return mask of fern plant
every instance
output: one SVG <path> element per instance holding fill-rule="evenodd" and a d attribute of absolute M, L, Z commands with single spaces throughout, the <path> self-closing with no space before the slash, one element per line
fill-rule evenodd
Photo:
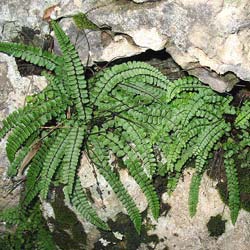
<path fill-rule="evenodd" d="M 42 199 L 47 199 L 50 188 L 54 180 L 62 184 L 65 198 L 82 216 L 95 225 L 104 230 L 109 230 L 109 226 L 100 219 L 88 200 L 85 191 L 82 187 L 78 172 L 80 160 L 83 154 L 87 154 L 88 158 L 97 168 L 99 172 L 107 181 L 127 211 L 138 233 L 141 227 L 141 215 L 134 201 L 120 180 L 119 173 L 113 170 L 109 162 L 111 153 L 120 160 L 140 187 L 147 199 L 149 207 L 155 220 L 159 215 L 159 200 L 153 183 L 155 175 L 179 176 L 186 163 L 190 160 L 195 159 L 196 172 L 192 180 L 189 203 L 191 216 L 195 214 L 198 200 L 199 185 L 211 152 L 221 138 L 229 135 L 233 125 L 225 120 L 225 115 L 236 115 L 236 109 L 230 105 L 232 97 L 219 95 L 191 76 L 173 81 L 169 80 L 155 68 L 143 62 L 130 62 L 104 69 L 88 79 L 85 78 L 84 69 L 77 52 L 67 36 L 55 21 L 50 21 L 62 52 L 60 56 L 31 47 L 13 43 L 0 43 L 0 51 L 38 65 L 47 69 L 43 74 L 48 79 L 48 86 L 40 93 L 28 98 L 26 106 L 12 113 L 4 120 L 0 135 L 1 139 L 10 131 L 7 141 L 6 149 L 10 164 L 8 173 L 11 178 L 26 173 L 25 194 L 21 202 L 21 208 L 27 209 L 32 205 L 32 201 L 39 195 Z M 238 211 L 237 175 L 233 164 L 226 160 L 229 190 L 231 197 L 229 206 L 231 210 L 233 223 L 236 219 Z M 245 126 L 249 127 L 249 114 L 247 108 L 242 108 L 241 112 L 237 113 L 236 123 L 241 129 Z M 158 151 L 163 157 L 166 161 L 161 161 L 158 156 Z M 228 153 L 226 159 L 230 159 L 230 153 Z"/>
<path fill-rule="evenodd" d="M 15 226 L 14 233 L 5 233 L 0 239 L 0 248 L 8 250 L 30 250 L 34 249 L 45 250 L 55 250 L 57 249 L 54 243 L 45 221 L 40 210 L 40 204 L 36 201 L 33 206 L 32 209 L 24 210 L 19 206 L 13 208 L 7 209 L 4 212 L 0 213 L 0 221 L 6 223 L 8 227 Z"/>

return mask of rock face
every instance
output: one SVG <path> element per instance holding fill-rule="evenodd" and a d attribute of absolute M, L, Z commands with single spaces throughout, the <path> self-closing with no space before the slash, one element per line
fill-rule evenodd
<path fill-rule="evenodd" d="M 148 49 L 157 50 L 165 49 L 181 67 L 187 70 L 192 74 L 197 76 L 204 82 L 208 84 L 217 91 L 222 92 L 231 90 L 237 79 L 228 78 L 227 73 L 232 72 L 239 78 L 246 81 L 250 81 L 250 49 L 249 12 L 250 2 L 246 0 L 219 0 L 211 1 L 191 0 L 131 1 L 124 0 L 120 1 L 111 0 L 107 1 L 92 1 L 88 0 L 82 1 L 74 1 L 64 0 L 59 3 L 53 0 L 47 1 L 13 1 L 3 0 L 0 9 L 0 27 L 0 37 L 5 40 L 10 40 L 23 25 L 34 29 L 38 29 L 44 33 L 48 32 L 48 24 L 41 19 L 48 8 L 54 6 L 49 12 L 53 18 L 69 16 L 78 12 L 86 12 L 89 19 L 101 27 L 102 31 L 90 31 L 86 33 L 90 44 L 90 63 L 97 61 L 108 61 L 118 58 L 138 54 Z M 83 61 L 87 62 L 88 50 L 85 36 L 82 31 L 77 31 L 70 18 L 62 19 L 63 26 L 78 47 Z"/>
<path fill-rule="evenodd" d="M 44 77 L 33 76 L 27 77 L 21 77 L 18 71 L 16 63 L 14 58 L 8 56 L 0 53 L 0 114 L 0 121 L 1 121 L 12 112 L 18 108 L 23 106 L 25 102 L 25 97 L 30 94 L 38 91 L 46 86 L 46 82 Z M 2 140 L 0 143 L 0 185 L 1 189 L 0 196 L 0 211 L 5 208 L 10 207 L 17 204 L 18 199 L 19 187 L 14 192 L 10 192 L 15 184 L 6 178 L 6 173 L 8 165 L 9 164 L 6 156 L 5 151 L 6 141 Z"/>
<path fill-rule="evenodd" d="M 85 32 L 91 46 L 88 50 L 85 34 L 77 29 L 70 18 L 62 18 L 61 25 L 75 42 L 84 63 L 90 54 L 90 65 L 97 61 L 109 61 L 122 57 L 126 57 L 141 53 L 149 49 L 157 51 L 164 49 L 169 53 L 180 66 L 196 76 L 216 90 L 222 92 L 231 90 L 236 81 L 234 75 L 246 81 L 250 81 L 250 49 L 249 12 L 250 2 L 246 0 L 209 1 L 193 0 L 150 1 L 106 0 L 97 1 L 89 0 L 63 0 L 59 3 L 54 0 L 44 1 L 2 0 L 0 8 L 0 39 L 10 41 L 16 37 L 23 27 L 27 27 L 37 30 L 44 34 L 49 31 L 48 25 L 42 18 L 46 10 L 53 5 L 50 15 L 55 18 L 71 15 L 80 11 L 88 14 L 88 18 L 98 25 L 101 29 L 97 31 L 91 31 Z M 159 240 L 140 244 L 137 249 L 144 250 L 153 248 L 159 250 L 168 249 L 196 249 L 227 250 L 236 249 L 248 250 L 250 243 L 250 215 L 242 210 L 234 228 L 230 222 L 228 208 L 224 206 L 214 188 L 215 184 L 205 176 L 202 183 L 197 215 L 192 219 L 188 216 L 188 192 L 191 176 L 191 171 L 187 170 L 184 175 L 184 180 L 179 182 L 177 188 L 170 198 L 166 193 L 162 197 L 162 202 L 171 209 L 162 213 L 158 221 L 154 221 L 150 218 L 145 218 L 145 224 L 150 224 L 151 228 L 143 234 L 147 236 L 156 236 Z M 39 76 L 21 77 L 17 69 L 14 59 L 0 53 L 0 120 L 4 119 L 10 112 L 24 104 L 26 95 L 38 91 L 46 85 L 44 78 Z M 111 219 L 119 223 L 118 214 L 125 211 L 108 185 L 100 175 L 95 176 L 92 168 L 83 157 L 83 166 L 79 172 L 83 186 L 88 189 L 99 213 L 105 219 Z M 0 209 L 17 204 L 19 189 L 12 195 L 5 196 L 13 185 L 5 178 L 8 164 L 4 151 L 6 141 L 2 141 L 0 145 L 0 183 L 1 187 L 0 202 Z M 87 249 L 94 249 L 96 240 L 103 243 L 102 249 L 111 249 L 110 246 L 116 244 L 122 247 L 127 238 L 119 234 L 119 230 L 114 234 L 117 240 L 114 244 L 91 225 L 82 220 L 85 231 Z M 147 203 L 143 194 L 136 183 L 130 178 L 125 170 L 120 171 L 122 181 L 132 195 L 136 197 L 136 202 L 142 212 L 146 209 Z M 206 225 L 210 217 L 221 213 L 227 221 L 225 233 L 217 238 L 210 237 Z"/>
<path fill-rule="evenodd" d="M 156 228 L 148 234 L 156 234 L 161 239 L 160 242 L 155 249 L 160 250 L 167 246 L 171 249 L 190 250 L 208 249 L 211 250 L 232 250 L 236 248 L 247 250 L 250 243 L 250 230 L 249 232 L 250 218 L 249 213 L 243 210 L 241 210 L 235 226 L 233 226 L 230 220 L 230 213 L 228 207 L 225 207 L 218 194 L 215 188 L 216 183 L 205 175 L 203 177 L 199 195 L 199 201 L 197 209 L 197 213 L 192 219 L 189 215 L 188 208 L 188 192 L 193 170 L 186 170 L 184 173 L 183 182 L 181 179 L 176 189 L 170 197 L 165 192 L 162 196 L 163 203 L 168 203 L 171 207 L 170 211 L 165 216 L 163 213 L 156 223 Z M 218 237 L 210 237 L 207 224 L 211 216 L 215 216 L 219 214 L 222 214 L 223 219 L 227 220 L 225 233 Z"/>

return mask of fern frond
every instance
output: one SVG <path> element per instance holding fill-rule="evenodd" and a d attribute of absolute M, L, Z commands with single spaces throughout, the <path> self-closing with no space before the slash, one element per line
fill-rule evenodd
<path fill-rule="evenodd" d="M 98 141 L 97 137 L 93 137 L 91 141 L 93 143 L 91 143 L 94 147 L 93 149 L 89 151 L 89 156 L 92 162 L 97 166 L 98 170 L 100 173 L 105 179 L 109 184 L 119 199 L 126 209 L 128 214 L 134 225 L 138 233 L 140 232 L 141 226 L 141 216 L 139 211 L 131 196 L 128 193 L 119 179 L 119 178 L 111 168 L 109 164 L 109 159 L 108 150 L 104 144 L 103 146 L 103 141 Z"/>
<path fill-rule="evenodd" d="M 90 204 L 85 193 L 84 192 L 80 182 L 79 178 L 80 177 L 76 178 L 75 185 L 71 200 L 71 203 L 78 213 L 85 218 L 91 223 L 100 228 L 104 230 L 110 230 L 109 226 L 103 221 L 99 218 L 95 211 Z"/>
<path fill-rule="evenodd" d="M 206 148 L 206 151 L 210 151 L 218 140 L 227 132 L 231 130 L 230 124 L 226 123 L 225 121 L 221 121 L 215 120 L 212 124 L 211 122 L 211 126 L 207 126 L 207 128 L 203 130 L 203 131 L 199 136 L 197 139 L 197 141 L 196 145 L 193 149 L 193 151 L 194 155 L 198 155 L 203 152 Z"/>
<path fill-rule="evenodd" d="M 166 100 L 169 103 L 181 93 L 185 91 L 192 91 L 202 89 L 206 89 L 209 87 L 201 85 L 198 79 L 194 77 L 190 76 L 188 76 L 174 81 L 170 83 L 169 84 L 167 89 Z"/>
<path fill-rule="evenodd" d="M 50 148 L 51 143 L 55 140 L 53 136 L 50 138 L 44 138 L 43 143 L 34 157 L 29 165 L 28 171 L 26 176 L 25 189 L 23 196 L 21 200 L 21 206 L 26 207 L 28 207 L 37 195 L 40 193 L 41 189 L 41 172 L 43 168 L 44 158 L 47 154 Z"/>
<path fill-rule="evenodd" d="M 73 192 L 74 186 L 77 170 L 77 168 L 79 164 L 81 153 L 81 149 L 82 147 L 85 134 L 85 128 L 83 127 L 77 127 L 78 124 L 75 124 L 73 128 L 70 131 L 66 140 L 66 145 L 64 145 L 65 149 L 64 152 L 64 156 L 62 162 L 63 170 L 63 183 L 66 185 L 64 189 L 64 192 L 66 199 L 70 200 L 70 198 Z"/>
<path fill-rule="evenodd" d="M 139 157 L 143 164 L 143 167 L 145 171 L 145 172 L 150 179 L 155 172 L 156 172 L 157 164 L 154 153 L 153 148 L 153 146 L 150 141 L 147 137 L 147 135 L 144 130 L 137 126 L 131 122 L 125 119 L 122 119 L 118 117 L 116 117 L 115 124 L 116 122 L 116 127 L 122 127 L 123 129 L 122 136 L 128 143 L 132 143 L 136 145 L 135 146 L 134 150 L 139 153 L 138 154 Z"/>
<path fill-rule="evenodd" d="M 167 158 L 167 163 L 166 168 L 167 166 L 167 171 L 171 172 L 175 170 L 175 164 L 178 159 L 183 157 L 182 154 L 183 150 L 187 148 L 189 146 L 188 144 L 191 139 L 198 136 L 201 132 L 204 129 L 209 125 L 208 121 L 204 120 L 194 119 L 187 125 L 181 130 L 176 133 L 173 134 L 173 140 L 168 149 L 165 153 L 168 157 Z"/>
<path fill-rule="evenodd" d="M 37 132 L 36 132 L 30 136 L 25 146 L 23 146 L 21 150 L 18 153 L 18 154 L 14 160 L 10 165 L 8 168 L 8 173 L 7 171 L 8 176 L 12 177 L 16 175 L 18 170 L 21 166 L 27 154 L 32 150 L 33 150 L 33 145 L 34 147 L 36 146 L 35 141 L 39 136 Z"/>
<path fill-rule="evenodd" d="M 61 128 L 50 148 L 45 157 L 41 174 L 41 193 L 40 191 L 41 198 L 46 199 L 52 179 L 62 159 L 65 152 L 65 148 L 66 148 L 68 142 L 67 137 L 71 129 L 67 128 Z M 66 126 L 69 125 L 68 123 Z"/>
<path fill-rule="evenodd" d="M 15 127 L 20 119 L 24 114 L 27 108 L 19 108 L 19 109 L 11 113 L 7 118 L 2 121 L 3 125 L 1 129 L 0 130 L 0 140 L 14 127 Z"/>
<path fill-rule="evenodd" d="M 39 66 L 44 67 L 49 70 L 54 70 L 61 58 L 47 51 L 43 51 L 42 49 L 34 47 L 16 43 L 2 42 L 0 42 L 0 52 L 3 52 L 7 54 L 26 61 Z"/>
<path fill-rule="evenodd" d="M 39 107 L 32 112 L 22 115 L 12 132 L 10 136 L 8 137 L 6 149 L 7 155 L 11 163 L 14 159 L 17 151 L 34 132 L 39 130 L 39 128 L 51 120 L 53 116 L 56 116 L 65 110 L 65 104 L 60 97 L 56 99 L 49 101 Z"/>
<path fill-rule="evenodd" d="M 56 250 L 57 248 L 53 240 L 52 236 L 49 231 L 42 227 L 41 226 L 38 230 L 37 234 L 37 246 L 39 250 Z"/>
<path fill-rule="evenodd" d="M 232 157 L 234 153 L 232 142 L 233 141 L 229 140 L 224 144 L 224 151 L 225 149 L 224 158 L 224 164 L 226 172 L 227 181 L 227 185 L 229 196 L 229 204 L 231 219 L 231 220 L 234 225 L 237 219 L 240 208 L 240 193 L 238 176 L 236 167 L 234 159 Z"/>
<path fill-rule="evenodd" d="M 237 118 L 236 116 L 235 124 L 236 128 L 246 129 L 250 127 L 250 102 L 244 102 L 243 105 L 238 113 Z"/>
<path fill-rule="evenodd" d="M 119 138 L 113 134 L 107 134 L 103 139 L 103 143 L 108 147 L 117 155 L 123 156 L 126 155 L 127 159 L 123 160 L 128 169 L 130 174 L 135 180 L 138 184 L 142 190 L 146 197 L 150 208 L 155 219 L 157 219 L 159 215 L 159 200 L 156 192 L 154 186 L 153 188 L 152 181 L 148 177 L 145 172 L 145 171 L 142 167 L 142 163 L 139 161 L 138 156 L 135 149 L 121 137 L 122 138 Z"/>
<path fill-rule="evenodd" d="M 120 65 L 116 65 L 109 69 L 105 71 L 103 75 L 99 79 L 92 91 L 96 97 L 94 103 L 100 104 L 111 91 L 115 89 L 116 86 L 125 82 L 128 82 L 129 79 L 133 79 L 134 77 L 138 80 L 141 75 L 142 81 L 150 85 L 158 87 L 164 90 L 166 89 L 169 82 L 160 72 L 153 67 L 145 63 L 139 62 L 127 62 L 129 63 L 124 63 Z M 136 86 L 138 81 L 134 81 Z"/>
<path fill-rule="evenodd" d="M 6 209 L 5 210 L 0 212 L 0 221 L 3 222 L 7 223 L 11 225 L 16 225 L 20 223 L 20 208 L 18 205 L 17 207 L 13 207 Z"/>
<path fill-rule="evenodd" d="M 191 217 L 192 217 L 196 214 L 198 201 L 199 197 L 199 188 L 201 183 L 203 172 L 201 172 L 195 171 L 197 172 L 193 174 L 191 181 L 189 192 L 189 201 L 188 199 L 189 205 L 189 212 Z"/>
<path fill-rule="evenodd" d="M 64 60 L 62 65 L 63 71 L 63 75 L 62 76 L 64 80 L 64 85 L 67 91 L 68 95 L 72 100 L 76 108 L 79 118 L 85 121 L 90 118 L 90 109 L 86 108 L 86 104 L 89 103 L 89 96 L 87 88 L 87 83 L 84 76 L 84 69 L 77 52 L 74 47 L 71 43 L 69 39 L 61 28 L 55 21 L 51 21 L 52 26 L 63 54 L 63 58 Z"/>

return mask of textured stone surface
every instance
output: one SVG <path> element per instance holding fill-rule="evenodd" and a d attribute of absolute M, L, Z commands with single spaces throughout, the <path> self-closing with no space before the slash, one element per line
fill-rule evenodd
<path fill-rule="evenodd" d="M 222 92 L 231 88 L 235 80 L 228 82 L 222 77 L 218 77 L 215 72 L 222 74 L 231 71 L 244 80 L 250 80 L 250 70 L 249 61 L 250 55 L 249 10 L 250 4 L 248 0 L 234 1 L 209 1 L 195 0 L 147 1 L 142 4 L 136 4 L 131 1 L 98 1 L 62 0 L 52 14 L 55 17 L 72 14 L 79 11 L 88 12 L 88 17 L 101 27 L 109 26 L 113 30 L 88 31 L 87 35 L 90 45 L 91 63 L 98 61 L 109 61 L 116 58 L 138 54 L 148 49 L 159 50 L 166 48 L 178 64 L 211 85 L 215 89 Z M 156 234 L 162 241 L 156 245 L 154 249 L 162 250 L 168 246 L 170 249 L 194 249 L 229 250 L 237 249 L 248 250 L 250 243 L 250 215 L 242 210 L 234 228 L 230 222 L 228 210 L 220 200 L 215 189 L 215 184 L 205 177 L 202 184 L 197 214 L 192 220 L 188 214 L 188 192 L 191 175 L 186 170 L 184 182 L 180 181 L 179 185 L 171 197 L 164 195 L 162 199 L 172 207 L 166 215 L 162 215 L 157 222 L 153 222 L 156 228 L 149 233 Z M 2 0 L 0 7 L 0 40 L 9 40 L 14 39 L 23 26 L 41 30 L 43 34 L 48 32 L 48 25 L 42 19 L 45 9 L 57 3 L 56 1 L 42 1 Z M 26 95 L 45 86 L 44 78 L 35 76 L 22 78 L 18 72 L 13 58 L 0 54 L 0 121 L 16 108 L 22 106 Z M 110 218 L 115 220 L 117 213 L 125 211 L 104 179 L 97 172 L 97 178 L 93 173 L 93 168 L 86 163 L 86 159 L 83 159 L 83 167 L 80 172 L 81 179 L 83 186 L 89 190 L 99 214 L 105 219 Z M 6 170 L 8 163 L 4 152 L 5 140 L 0 143 L 0 186 L 2 187 L 0 197 L 0 209 L 17 203 L 18 195 L 18 188 L 13 195 L 5 197 L 11 184 L 6 178 Z M 63 27 L 68 33 L 78 48 L 83 61 L 87 62 L 88 49 L 84 34 L 76 29 L 70 18 L 61 20 Z M 219 213 L 223 214 L 223 218 L 227 219 L 226 232 L 217 239 L 209 237 L 206 225 L 210 217 Z M 142 211 L 146 209 L 147 204 L 144 196 L 134 181 L 128 177 L 126 170 L 122 170 L 120 174 L 124 184 L 136 197 L 136 201 Z M 88 223 L 84 222 L 88 248 L 93 250 L 94 242 L 100 238 L 100 232 Z M 150 249 L 148 244 L 142 243 L 139 249 Z"/>
<path fill-rule="evenodd" d="M 25 102 L 25 96 L 38 91 L 46 86 L 46 82 L 44 77 L 33 76 L 27 77 L 21 77 L 17 69 L 17 66 L 14 58 L 8 56 L 0 53 L 0 94 L 1 97 L 0 102 L 0 122 L 9 114 L 18 108 L 23 106 Z M 0 197 L 0 210 L 17 204 L 18 198 L 19 188 L 10 193 L 9 192 L 14 186 L 15 183 L 13 183 L 6 177 L 6 173 L 7 169 L 9 163 L 6 156 L 5 151 L 6 140 L 2 140 L 0 143 L 0 190 L 1 188 Z"/>
<path fill-rule="evenodd" d="M 162 250 L 166 246 L 168 246 L 170 250 L 174 249 L 183 250 L 197 250 L 201 249 L 218 250 L 249 249 L 250 241 L 250 232 L 249 228 L 250 224 L 250 214 L 242 210 L 234 227 L 231 222 L 229 210 L 221 200 L 215 188 L 216 183 L 205 175 L 203 177 L 199 195 L 199 203 L 197 209 L 197 213 L 192 219 L 189 215 L 188 208 L 188 192 L 193 170 L 185 170 L 183 180 L 180 180 L 176 189 L 170 197 L 165 192 L 163 195 L 161 200 L 171 206 L 170 211 L 165 215 L 161 216 L 155 224 L 156 228 L 149 233 L 157 234 L 160 239 L 162 239 L 155 249 L 158 250 Z M 217 214 L 221 214 L 223 218 L 227 220 L 225 233 L 217 238 L 209 236 L 209 233 L 206 225 L 208 222 L 211 216 L 216 216 Z"/>
<path fill-rule="evenodd" d="M 200 0 L 142 1 L 130 1 L 124 0 L 120 1 L 110 0 L 93 1 L 89 0 L 82 1 L 76 0 L 72 1 L 64 0 L 59 3 L 55 0 L 21 1 L 23 0 L 13 1 L 2 0 L 0 8 L 0 38 L 4 40 L 11 40 L 24 25 L 39 30 L 44 34 L 48 31 L 48 25 L 42 18 L 46 9 L 57 4 L 50 14 L 54 18 L 72 15 L 80 11 L 87 13 L 89 19 L 101 27 L 102 31 L 90 31 L 86 33 L 90 44 L 91 64 L 95 61 L 109 61 L 113 59 L 140 53 L 148 49 L 159 50 L 165 48 L 179 65 L 186 70 L 196 69 L 190 72 L 198 77 L 213 88 L 220 92 L 229 91 L 236 82 L 229 82 L 223 75 L 218 78 L 218 74 L 222 75 L 232 72 L 245 81 L 250 81 L 250 34 L 249 27 L 250 23 L 249 14 L 250 1 L 246 0 L 236 1 L 226 0 L 204 1 Z M 70 18 L 61 20 L 64 28 L 76 43 L 83 61 L 87 62 L 88 48 L 84 34 L 80 30 L 76 40 L 76 30 Z"/>

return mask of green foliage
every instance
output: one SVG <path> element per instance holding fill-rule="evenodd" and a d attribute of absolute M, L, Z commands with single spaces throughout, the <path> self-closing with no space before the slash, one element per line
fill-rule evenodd
<path fill-rule="evenodd" d="M 196 211 L 200 183 L 211 153 L 220 140 L 231 137 L 230 132 L 234 129 L 238 130 L 239 138 L 231 139 L 240 141 L 239 146 L 233 154 L 250 145 L 249 132 L 249 103 L 238 109 L 230 105 L 231 97 L 217 94 L 208 87 L 201 85 L 196 78 L 189 76 L 171 82 L 155 68 L 143 62 L 127 62 L 104 70 L 86 80 L 83 67 L 77 52 L 67 36 L 56 22 L 51 23 L 62 52 L 61 57 L 39 49 L 10 43 L 0 43 L 0 51 L 7 53 L 44 67 L 53 73 L 43 72 L 48 81 L 48 86 L 40 93 L 29 98 L 26 106 L 13 113 L 3 121 L 3 126 L 0 132 L 1 139 L 9 132 L 6 149 L 10 164 L 9 176 L 21 175 L 27 167 L 27 177 L 24 196 L 21 202 L 22 208 L 29 209 L 38 195 L 43 199 L 47 199 L 50 188 L 53 183 L 62 185 L 66 201 L 70 203 L 79 214 L 101 229 L 109 230 L 108 225 L 100 219 L 88 200 L 78 176 L 78 171 L 82 155 L 86 154 L 90 162 L 94 164 L 99 172 L 107 181 L 125 208 L 137 231 L 141 229 L 141 216 L 134 200 L 120 181 L 119 168 L 115 171 L 109 162 L 111 153 L 126 168 L 146 196 L 151 213 L 156 220 L 159 215 L 160 204 L 154 185 L 154 178 L 157 174 L 169 176 L 168 187 L 172 190 L 176 185 L 182 170 L 187 163 L 194 160 L 196 172 L 192 179 L 189 201 L 190 213 L 193 217 Z M 225 166 L 228 180 L 229 204 L 233 224 L 236 221 L 239 209 L 239 194 L 236 169 L 231 159 L 231 148 L 225 147 Z M 236 116 L 235 123 L 230 123 L 224 118 L 228 116 Z M 224 145 L 230 145 L 229 141 Z"/>
<path fill-rule="evenodd" d="M 57 249 L 54 243 L 45 221 L 40 210 L 39 204 L 40 203 L 36 202 L 32 209 L 24 210 L 20 207 L 11 208 L 6 210 L 0 214 L 0 221 L 6 223 L 6 227 L 11 228 L 15 228 L 14 232 L 5 233 L 0 239 L 0 245 L 1 249 L 20 250 L 30 250 L 34 249 L 45 250 L 55 250 Z"/>
<path fill-rule="evenodd" d="M 74 15 L 73 18 L 75 25 L 81 30 L 87 29 L 94 30 L 99 30 L 99 27 L 87 18 L 86 14 L 82 13 L 78 13 Z"/>

